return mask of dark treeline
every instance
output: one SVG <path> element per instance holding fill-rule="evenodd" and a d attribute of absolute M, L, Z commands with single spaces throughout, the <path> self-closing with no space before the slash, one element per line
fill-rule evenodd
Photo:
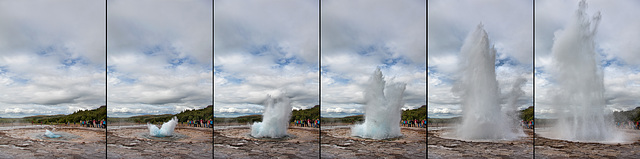
<path fill-rule="evenodd" d="M 308 109 L 294 110 L 292 112 L 291 119 L 290 117 L 290 122 L 292 122 L 296 120 L 304 120 L 308 119 L 312 120 L 319 119 L 320 115 L 319 113 L 320 109 L 320 105 L 316 105 L 313 107 Z M 262 115 L 246 115 L 248 116 L 243 116 L 231 118 L 222 118 L 218 117 L 214 118 L 214 122 L 217 123 L 246 123 L 261 122 L 262 120 Z"/>
<path fill-rule="evenodd" d="M 423 120 L 427 118 L 427 107 L 426 105 L 422 105 L 422 106 L 416 109 L 403 110 L 401 116 L 401 120 Z M 339 118 L 323 118 L 321 119 L 321 123 L 352 123 L 363 122 L 364 120 L 364 115 L 353 115 L 355 116 L 350 116 Z"/>
<path fill-rule="evenodd" d="M 145 123 L 149 123 L 158 124 L 169 121 L 175 116 L 177 117 L 179 122 L 184 122 L 188 120 L 200 120 L 200 119 L 204 120 L 213 119 L 213 107 L 214 106 L 210 105 L 205 108 L 201 109 L 188 110 L 184 110 L 176 115 L 171 114 L 153 115 L 147 115 L 135 116 L 127 118 L 109 118 L 108 121 L 111 122 L 128 122 Z"/>
<path fill-rule="evenodd" d="M 615 121 L 616 122 L 622 122 L 631 121 L 635 122 L 640 121 L 640 107 L 635 107 L 637 108 L 627 111 L 617 111 L 613 113 Z"/>
<path fill-rule="evenodd" d="M 427 106 L 425 105 L 423 105 L 417 109 L 405 110 L 402 111 L 402 115 L 401 120 L 422 120 L 426 119 L 427 115 Z"/>
<path fill-rule="evenodd" d="M 292 115 L 290 119 L 290 122 L 294 122 L 296 120 L 305 120 L 309 119 L 312 120 L 319 119 L 320 117 L 320 107 L 319 105 L 315 105 L 315 106 L 309 109 L 298 110 L 294 110 L 292 111 Z"/>
<path fill-rule="evenodd" d="M 530 121 L 534 119 L 534 106 L 531 106 L 526 109 L 520 111 L 520 116 L 521 120 L 526 121 Z"/>
<path fill-rule="evenodd" d="M 428 118 L 428 123 L 441 124 L 457 123 L 461 121 L 461 117 L 455 117 L 453 118 Z M 522 110 L 519 111 L 520 115 L 519 113 L 520 120 L 528 121 L 533 120 L 534 120 L 534 106 L 531 106 L 526 109 Z M 539 120 L 540 119 L 535 119 L 536 124 Z M 551 121 L 543 120 L 545 121 L 540 121 L 543 122 L 549 122 Z"/>
<path fill-rule="evenodd" d="M 364 115 L 353 115 L 355 116 L 350 116 L 339 118 L 321 118 L 321 123 L 350 123 L 363 122 L 364 120 Z"/>
<path fill-rule="evenodd" d="M 29 122 L 47 124 L 71 123 L 82 121 L 91 120 L 95 120 L 99 121 L 107 118 L 107 110 L 106 106 L 100 106 L 99 108 L 91 110 L 79 110 L 69 115 L 63 115 L 43 116 L 39 116 L 25 117 L 24 119 Z"/>

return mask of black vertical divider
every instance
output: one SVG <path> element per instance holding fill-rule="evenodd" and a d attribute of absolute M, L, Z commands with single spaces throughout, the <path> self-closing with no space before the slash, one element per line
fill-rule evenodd
<path fill-rule="evenodd" d="M 215 24 L 214 17 L 214 13 L 213 9 L 216 7 L 212 7 L 216 4 L 213 2 L 211 2 L 211 66 L 212 68 L 216 65 L 213 64 L 215 63 L 214 60 L 213 56 L 215 56 L 215 54 L 213 50 L 213 36 L 214 32 L 213 28 L 215 27 L 214 22 Z M 211 116 L 215 115 L 214 112 L 216 106 L 213 103 L 214 94 L 213 90 L 215 89 L 215 84 L 213 79 L 214 77 L 213 73 L 211 73 L 211 105 L 213 106 L 211 110 Z M 215 143 L 213 128 L 215 126 L 216 122 L 214 121 L 213 124 L 215 125 L 211 126 L 211 158 L 215 158 L 212 156 L 214 155 L 215 147 L 213 147 L 213 143 Z M 215 120 L 215 118 L 213 118 L 211 119 Z M 213 70 L 213 69 L 210 70 L 214 71 Z"/>
<path fill-rule="evenodd" d="M 105 102 L 107 102 L 108 100 L 108 84 L 106 78 L 107 80 L 108 74 L 107 68 L 108 64 L 107 55 L 108 49 L 107 45 L 108 41 L 107 37 L 108 33 L 108 5 L 107 1 L 109 0 L 105 0 L 105 67 L 104 65 L 105 73 Z M 105 129 L 105 158 L 107 158 L 108 154 L 108 150 L 107 143 L 108 143 L 107 139 L 108 132 L 106 128 Z M 107 108 L 107 119 L 105 119 L 107 123 L 108 127 L 109 126 L 108 122 L 108 105 L 105 103 L 105 104 Z"/>
<path fill-rule="evenodd" d="M 532 149 L 533 147 L 533 154 L 532 158 L 535 158 L 535 141 L 536 137 L 535 128 L 535 82 L 536 84 L 535 79 L 535 0 L 532 0 L 533 6 L 532 13 L 532 32 L 533 36 L 532 47 L 532 54 L 533 58 L 532 63 L 533 65 L 532 70 L 533 72 L 532 73 L 533 79 L 532 77 L 533 91 L 533 103 L 534 107 L 533 116 L 534 122 L 532 142 L 533 144 Z"/>
<path fill-rule="evenodd" d="M 318 94 L 318 98 L 320 107 L 319 114 L 320 121 L 322 118 L 321 113 L 321 106 L 322 108 L 321 99 L 321 91 L 322 93 L 321 86 L 322 81 L 321 78 L 321 60 L 321 53 L 322 55 L 321 46 L 321 21 L 322 23 L 321 17 L 322 9 L 321 0 L 318 0 L 318 70 L 319 68 L 318 75 L 319 82 L 318 85 L 319 90 Z M 318 155 L 320 159 L 321 157 L 321 148 L 321 143 L 322 137 L 321 139 L 322 134 L 321 130 L 321 126 L 318 126 L 318 135 L 319 133 L 318 140 Z M 325 123 L 321 121 L 321 125 Z"/>

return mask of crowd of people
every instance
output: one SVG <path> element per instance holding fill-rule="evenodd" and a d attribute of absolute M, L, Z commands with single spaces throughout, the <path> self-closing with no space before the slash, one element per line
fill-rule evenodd
<path fill-rule="evenodd" d="M 631 121 L 628 121 L 624 122 L 616 122 L 616 126 L 619 128 L 633 129 L 640 130 L 640 121 L 635 121 L 637 122 Z"/>
<path fill-rule="evenodd" d="M 533 129 L 534 127 L 534 122 L 533 120 L 527 121 L 523 121 L 525 120 L 521 121 L 521 126 L 526 129 Z"/>
<path fill-rule="evenodd" d="M 319 128 L 320 124 L 320 120 L 318 119 L 313 120 L 309 119 L 305 119 L 307 120 L 294 120 L 294 126 L 303 127 L 308 127 Z"/>
<path fill-rule="evenodd" d="M 211 119 L 206 120 L 200 119 L 198 120 L 187 120 L 186 122 L 189 127 L 198 127 L 209 128 L 213 128 L 213 120 Z M 182 124 L 184 125 L 184 121 Z"/>
<path fill-rule="evenodd" d="M 427 121 L 426 119 L 420 120 L 415 119 L 413 120 L 402 120 L 401 122 L 401 126 L 408 127 L 413 127 L 426 128 L 427 126 Z"/>
<path fill-rule="evenodd" d="M 79 125 L 83 127 L 98 128 L 106 128 L 107 124 L 106 120 L 98 120 L 92 119 L 94 120 L 82 120 L 78 122 Z M 76 122 L 73 122 L 74 127 L 76 124 Z M 69 125 L 72 123 L 68 122 L 67 125 Z"/>

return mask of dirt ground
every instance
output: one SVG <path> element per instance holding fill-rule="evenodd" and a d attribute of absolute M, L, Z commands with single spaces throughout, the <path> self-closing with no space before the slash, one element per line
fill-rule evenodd
<path fill-rule="evenodd" d="M 391 140 L 376 140 L 351 137 L 350 126 L 337 126 L 339 127 L 323 128 L 321 136 L 322 136 L 321 144 L 322 158 L 417 158 L 421 159 L 426 158 L 427 149 L 426 148 L 426 129 L 422 128 L 412 128 L 404 127 L 400 130 L 404 136 L 400 138 Z"/>
<path fill-rule="evenodd" d="M 283 140 L 270 140 L 253 138 L 249 136 L 250 132 L 249 126 L 242 126 L 240 127 L 214 127 L 214 158 L 218 159 L 231 158 L 318 158 L 319 151 L 318 146 L 318 136 L 319 132 L 317 128 L 308 128 L 292 127 L 287 130 L 287 133 L 296 136 L 292 138 Z"/>
<path fill-rule="evenodd" d="M 442 134 L 447 131 L 452 131 L 449 129 L 443 129 L 439 130 L 432 130 L 428 131 L 428 158 L 533 158 L 533 130 L 528 129 L 524 131 L 527 136 L 518 140 L 510 141 L 482 142 L 476 142 L 459 140 L 441 137 Z"/>
<path fill-rule="evenodd" d="M 628 137 L 632 138 L 629 143 L 619 144 L 608 144 L 598 143 L 576 142 L 546 138 L 536 134 L 535 145 L 535 158 L 549 158 L 553 159 L 558 158 L 640 158 L 640 136 L 640 130 L 632 130 L 624 130 Z"/>
<path fill-rule="evenodd" d="M 120 127 L 110 128 L 107 132 L 107 145 L 108 151 L 107 158 L 124 158 L 128 159 L 133 158 L 212 158 L 212 148 L 211 144 L 212 140 L 212 129 L 208 128 L 178 127 L 173 132 L 189 136 L 186 138 L 175 141 L 161 141 L 148 139 L 141 136 L 142 133 L 148 133 L 148 130 L 146 126 L 133 126 L 131 127 Z"/>
<path fill-rule="evenodd" d="M 45 140 L 36 138 L 33 134 L 44 134 L 45 130 L 47 129 L 51 130 L 52 127 L 46 126 L 29 126 L 25 127 L 20 127 L 12 128 L 2 127 L 0 131 L 0 158 L 105 158 L 106 153 L 104 129 L 95 128 L 59 127 L 53 132 L 62 132 L 80 136 L 78 138 L 67 141 L 57 141 Z"/>

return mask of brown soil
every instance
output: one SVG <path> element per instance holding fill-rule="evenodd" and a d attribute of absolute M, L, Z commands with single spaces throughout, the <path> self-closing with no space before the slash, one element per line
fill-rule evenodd
<path fill-rule="evenodd" d="M 21 128 L 9 129 L 0 131 L 0 158 L 104 158 L 106 155 L 104 129 L 94 128 L 59 128 L 54 131 L 57 132 L 65 132 L 82 137 L 68 141 L 54 141 L 38 139 L 29 135 L 35 133 L 44 133 L 45 129 L 41 127 L 37 128 L 31 128 Z"/>
<path fill-rule="evenodd" d="M 542 137 L 536 134 L 535 145 L 535 157 L 538 158 L 640 158 L 640 139 L 636 139 L 635 142 L 624 144 L 607 144 L 597 143 L 575 142 L 563 140 L 559 140 Z M 636 130 L 627 130 L 633 133 L 639 134 L 640 131 Z"/>
<path fill-rule="evenodd" d="M 343 128 L 323 129 L 322 132 L 322 138 L 321 142 L 322 154 L 322 158 L 418 158 L 422 159 L 427 157 L 426 140 L 426 129 L 422 128 L 410 128 L 404 127 L 400 130 L 404 136 L 398 139 L 386 140 L 382 140 L 364 139 L 355 137 L 351 137 L 350 127 L 341 127 Z"/>
<path fill-rule="evenodd" d="M 189 137 L 175 141 L 160 141 L 144 138 L 139 135 L 140 133 L 149 132 L 145 125 L 144 127 L 138 127 L 114 129 L 109 129 L 107 133 L 107 147 L 109 152 L 107 155 L 108 158 L 187 158 L 212 158 L 212 148 L 211 144 L 212 140 L 212 129 L 208 128 L 177 127 L 174 132 L 189 136 Z"/>
<path fill-rule="evenodd" d="M 214 134 L 214 158 L 318 158 L 319 151 L 318 146 L 318 136 L 319 132 L 317 128 L 288 128 L 287 133 L 296 137 L 284 140 L 274 140 L 258 139 L 250 137 L 250 127 L 233 127 L 235 128 L 215 129 Z"/>
<path fill-rule="evenodd" d="M 428 132 L 428 158 L 533 158 L 533 130 L 524 130 L 528 137 L 520 138 L 519 140 L 509 141 L 483 142 L 476 142 L 459 140 L 446 138 L 442 138 L 441 135 L 446 131 L 450 131 L 449 129 L 442 130 L 433 130 Z"/>

